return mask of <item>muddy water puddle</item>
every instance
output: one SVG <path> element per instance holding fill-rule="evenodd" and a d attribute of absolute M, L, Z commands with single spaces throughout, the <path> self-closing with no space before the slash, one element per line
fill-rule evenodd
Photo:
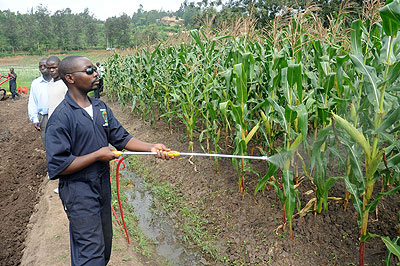
<path fill-rule="evenodd" d="M 172 265 L 176 266 L 199 265 L 204 265 L 200 262 L 202 258 L 192 250 L 188 249 L 181 238 L 177 233 L 170 218 L 169 217 L 158 212 L 155 212 L 153 207 L 154 201 L 151 191 L 144 178 L 134 173 L 127 170 L 123 170 L 122 173 L 124 177 L 127 177 L 133 181 L 135 185 L 129 192 L 127 192 L 128 203 L 134 206 L 134 212 L 138 218 L 138 227 L 148 239 L 155 243 L 155 250 L 158 256 L 162 257 Z"/>

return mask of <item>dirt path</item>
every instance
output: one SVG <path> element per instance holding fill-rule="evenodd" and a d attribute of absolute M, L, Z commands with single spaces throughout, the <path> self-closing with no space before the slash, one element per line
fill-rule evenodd
<path fill-rule="evenodd" d="M 146 168 L 152 169 L 152 174 L 161 181 L 168 183 L 198 210 L 202 226 L 206 227 L 208 232 L 215 236 L 215 241 L 221 252 L 231 264 L 217 263 L 210 258 L 205 258 L 205 265 L 353 265 L 358 263 L 358 241 L 357 214 L 351 206 L 345 213 L 340 202 L 329 202 L 329 212 L 314 216 L 310 213 L 304 217 L 296 217 L 293 222 L 295 241 L 294 245 L 286 232 L 274 233 L 282 218 L 279 200 L 272 189 L 253 197 L 253 192 L 258 180 L 256 176 L 249 174 L 246 180 L 246 193 L 243 199 L 238 192 L 236 171 L 229 160 L 219 161 L 220 173 L 214 172 L 214 161 L 207 158 L 193 160 L 194 165 L 184 158 L 180 158 L 167 162 L 150 158 L 142 161 Z M 58 197 L 53 191 L 58 182 L 46 180 L 45 153 L 39 137 L 28 120 L 27 111 L 27 95 L 15 102 L 8 100 L 0 102 L 0 199 L 0 266 L 20 265 L 39 266 L 70 265 L 68 223 Z M 184 138 L 184 131 L 176 127 L 172 138 L 167 127 L 162 121 L 157 121 L 153 127 L 134 116 L 128 111 L 123 111 L 119 104 L 108 102 L 115 115 L 126 128 L 136 137 L 144 141 L 165 143 L 173 149 L 184 151 L 188 148 Z M 379 219 L 372 213 L 368 230 L 372 233 L 394 237 L 396 233 L 395 227 L 400 204 L 399 196 L 395 195 L 379 203 Z M 153 265 L 135 252 L 135 243 L 129 246 L 120 234 L 116 234 L 110 265 Z M 386 250 L 384 244 L 378 239 L 372 239 L 367 243 L 366 254 L 366 265 L 382 265 Z M 312 195 L 305 193 L 314 188 L 310 182 L 304 181 L 300 188 L 300 198 L 303 206 L 311 199 Z M 331 192 L 332 196 L 342 196 L 344 189 L 343 184 L 339 182 Z M 201 152 L 197 142 L 195 152 Z M 255 168 L 262 169 L 263 165 L 254 165 Z M 115 231 L 120 230 L 115 226 Z"/>
<path fill-rule="evenodd" d="M 37 206 L 37 210 L 31 218 L 28 227 L 32 229 L 28 234 L 26 245 L 22 259 L 21 266 L 41 265 L 46 266 L 66 266 L 70 265 L 69 235 L 68 226 L 68 220 L 63 210 L 61 202 L 57 194 L 54 193 L 54 190 L 57 186 L 57 182 L 46 180 L 43 185 L 42 192 L 43 193 Z M 109 264 L 110 266 L 129 265 L 142 266 L 143 264 L 138 260 L 137 255 L 133 250 L 132 246 L 128 247 L 125 239 L 118 236 L 114 240 L 112 256 Z"/>

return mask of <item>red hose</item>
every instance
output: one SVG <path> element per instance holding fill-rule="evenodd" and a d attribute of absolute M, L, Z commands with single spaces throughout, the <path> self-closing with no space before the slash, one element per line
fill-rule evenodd
<path fill-rule="evenodd" d="M 120 209 L 121 217 L 123 224 L 123 229 L 122 226 L 111 203 L 111 207 L 115 216 L 117 221 L 123 230 L 126 236 L 129 245 L 130 243 L 130 241 L 126 226 L 124 219 L 122 206 L 120 197 L 119 186 L 119 169 L 122 162 L 125 168 L 125 166 L 123 162 L 123 157 L 121 157 L 121 158 L 118 162 L 116 170 L 116 184 L 118 201 Z M 110 183 L 111 181 L 111 175 L 110 177 Z"/>
<path fill-rule="evenodd" d="M 114 216 L 122 230 L 123 232 L 124 230 L 124 229 L 121 223 L 120 222 L 118 217 L 113 206 L 112 201 L 111 204 L 111 208 L 113 212 Z M 111 166 L 112 166 L 114 165 L 112 164 L 118 160 L 114 160 L 112 161 L 111 162 Z M 110 174 L 110 183 L 112 183 L 112 177 Z"/>

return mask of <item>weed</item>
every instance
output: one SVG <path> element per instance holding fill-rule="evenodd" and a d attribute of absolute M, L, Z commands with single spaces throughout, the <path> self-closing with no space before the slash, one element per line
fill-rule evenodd
<path fill-rule="evenodd" d="M 64 260 L 70 255 L 66 254 L 61 255 L 57 256 L 57 260 Z"/>
<path fill-rule="evenodd" d="M 130 261 L 134 258 L 131 256 L 127 258 L 125 258 L 121 259 L 125 262 Z"/>

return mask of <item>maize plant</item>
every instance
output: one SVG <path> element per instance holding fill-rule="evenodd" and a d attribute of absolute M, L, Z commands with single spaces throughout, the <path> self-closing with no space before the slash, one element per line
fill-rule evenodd
<path fill-rule="evenodd" d="M 150 50 L 142 49 L 135 54 L 122 57 L 116 53 L 108 59 L 105 77 L 107 87 L 106 93 L 146 120 L 154 121 L 161 117 L 165 119 L 172 133 L 175 125 L 184 125 L 189 150 L 193 151 L 197 142 L 202 150 L 246 155 L 257 148 L 263 154 L 271 157 L 265 166 L 254 192 L 264 191 L 266 186 L 272 186 L 280 200 L 283 214 L 283 226 L 288 225 L 293 240 L 292 223 L 296 208 L 301 216 L 307 212 L 301 210 L 298 188 L 304 175 L 308 177 L 315 190 L 315 196 L 312 201 L 316 214 L 329 209 L 330 191 L 338 180 L 344 181 L 346 187 L 345 202 L 352 202 L 358 214 L 358 223 L 361 232 L 360 265 L 364 263 L 363 259 L 365 242 L 370 236 L 367 229 L 369 213 L 376 209 L 381 198 L 399 191 L 400 179 L 400 143 L 398 139 L 400 112 L 399 88 L 400 60 L 400 38 L 397 33 L 400 26 L 400 5 L 397 1 L 389 1 L 380 11 L 382 22 L 355 20 L 349 28 L 336 32 L 334 26 L 327 30 L 327 37 L 318 31 L 315 8 L 303 10 L 286 18 L 285 23 L 274 23 L 269 35 L 251 38 L 226 35 L 220 36 L 218 30 L 204 29 L 190 31 L 187 40 L 174 46 L 166 46 L 162 43 Z M 254 171 L 246 160 L 232 160 L 233 166 L 238 170 L 238 187 L 244 197 L 246 173 Z M 328 167 L 334 161 L 343 167 L 343 172 L 332 177 Z M 382 187 L 379 193 L 372 193 L 378 179 Z M 345 16 L 338 14 L 335 21 L 343 27 L 339 20 Z M 308 211 L 312 208 L 307 204 L 304 209 Z M 395 256 L 397 251 L 388 246 Z M 214 165 L 218 171 L 218 160 Z M 391 240 L 395 245 L 399 240 Z"/>
<path fill-rule="evenodd" d="M 247 148 L 248 144 L 258 129 L 261 124 L 257 121 L 250 131 L 248 129 L 248 123 L 253 123 L 252 114 L 254 110 L 249 110 L 248 107 L 248 78 L 251 79 L 251 69 L 254 65 L 254 60 L 250 54 L 243 54 L 243 60 L 245 63 L 241 63 L 234 66 L 233 73 L 234 77 L 232 79 L 236 89 L 236 96 L 234 100 L 223 103 L 220 105 L 223 113 L 226 113 L 228 109 L 232 115 L 232 119 L 236 125 L 236 132 L 234 140 L 234 145 L 236 148 L 233 154 L 243 155 L 247 155 Z M 250 171 L 252 170 L 246 167 L 246 161 L 242 157 L 240 164 L 240 166 L 236 159 L 231 160 L 238 171 L 239 179 L 238 185 L 243 197 L 244 196 L 245 182 L 245 171 Z"/>
<path fill-rule="evenodd" d="M 358 46 L 353 49 L 353 54 L 350 54 L 350 58 L 354 67 L 358 73 L 364 80 L 361 88 L 369 103 L 369 108 L 365 110 L 365 121 L 374 127 L 373 131 L 364 130 L 361 132 L 349 122 L 337 115 L 332 115 L 333 120 L 350 138 L 345 137 L 341 132 L 340 136 L 340 142 L 344 144 L 348 153 L 352 165 L 350 175 L 345 177 L 345 181 L 346 187 L 353 197 L 353 204 L 358 213 L 358 222 L 361 230 L 360 257 L 360 266 L 364 264 L 364 257 L 365 243 L 370 237 L 367 230 L 369 213 L 375 209 L 381 197 L 395 193 L 400 189 L 400 185 L 386 192 L 380 192 L 373 201 L 372 196 L 375 183 L 381 176 L 380 171 L 384 164 L 383 157 L 386 152 L 386 148 L 380 148 L 383 142 L 380 138 L 385 137 L 386 144 L 392 144 L 398 141 L 386 135 L 385 131 L 393 127 L 393 123 L 400 118 L 397 111 L 390 112 L 391 107 L 395 103 L 390 96 L 391 92 L 395 89 L 390 81 L 395 81 L 399 76 L 400 72 L 397 70 L 400 63 L 393 54 L 396 41 L 396 35 L 400 25 L 400 2 L 394 1 L 380 10 L 383 21 L 383 29 L 381 33 L 381 50 L 371 54 L 371 60 L 367 60 L 365 55 L 361 54 L 360 42 L 362 30 L 356 29 L 356 33 L 352 44 Z M 361 163 L 363 157 L 365 164 L 365 171 L 363 174 Z M 374 119 L 371 122 L 370 116 Z M 389 96 L 385 97 L 386 92 Z"/>

